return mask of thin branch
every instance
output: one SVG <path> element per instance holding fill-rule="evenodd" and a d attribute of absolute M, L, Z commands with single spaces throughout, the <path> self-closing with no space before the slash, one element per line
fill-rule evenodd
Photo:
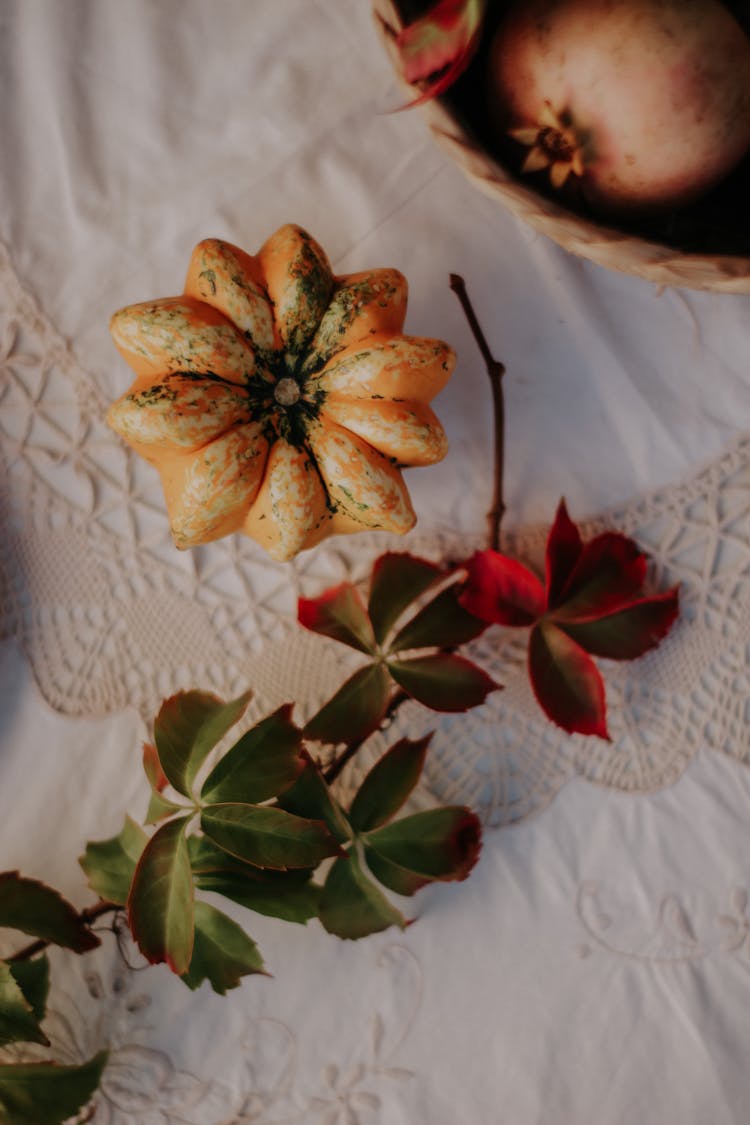
<path fill-rule="evenodd" d="M 102 900 L 93 906 L 82 910 L 78 917 L 81 923 L 88 926 L 94 921 L 107 914 L 121 910 L 122 906 Z M 8 962 L 18 962 L 30 959 L 50 946 L 56 944 L 53 940 L 38 939 L 4 960 Z"/>
<path fill-rule="evenodd" d="M 346 746 L 345 748 L 323 772 L 324 780 L 330 785 L 336 780 L 344 768 L 374 732 L 372 732 L 364 737 Z M 400 688 L 392 697 L 382 721 L 377 729 L 381 731 L 388 725 L 401 705 L 410 697 Z"/>
<path fill-rule="evenodd" d="M 503 492 L 504 476 L 505 415 L 502 380 L 505 370 L 504 365 L 493 357 L 467 292 L 464 278 L 455 274 L 450 274 L 450 287 L 456 293 L 485 363 L 492 390 L 494 429 L 494 480 L 495 484 L 492 506 L 488 513 L 489 533 L 489 547 L 494 550 L 500 550 L 500 528 L 505 509 Z"/>

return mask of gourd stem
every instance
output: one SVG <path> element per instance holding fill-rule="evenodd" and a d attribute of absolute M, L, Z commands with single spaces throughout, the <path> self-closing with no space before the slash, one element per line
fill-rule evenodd
<path fill-rule="evenodd" d="M 344 749 L 330 764 L 323 772 L 323 778 L 330 785 L 336 780 L 344 768 L 369 738 L 369 734 L 349 744 Z M 391 721 L 398 708 L 410 697 L 400 688 L 392 697 L 382 721 L 377 729 L 382 730 Z"/>
<path fill-rule="evenodd" d="M 89 926 L 92 922 L 107 914 L 121 910 L 122 906 L 102 900 L 93 906 L 82 910 L 78 916 L 78 920 L 85 925 Z M 51 945 L 56 944 L 53 940 L 39 939 L 24 947 L 14 954 L 6 958 L 6 962 L 13 963 L 27 960 L 42 952 Z"/>
<path fill-rule="evenodd" d="M 494 490 L 492 506 L 487 515 L 489 526 L 488 544 L 491 550 L 499 551 L 501 522 L 506 509 L 504 501 L 504 469 L 505 415 L 502 379 L 505 372 L 505 366 L 493 357 L 467 292 L 464 278 L 455 274 L 450 274 L 450 287 L 456 293 L 475 339 L 484 360 L 492 391 L 494 430 Z"/>

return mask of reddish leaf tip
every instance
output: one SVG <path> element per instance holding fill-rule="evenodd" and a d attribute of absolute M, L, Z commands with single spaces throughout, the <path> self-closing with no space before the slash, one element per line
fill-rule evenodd
<path fill-rule="evenodd" d="M 452 836 L 451 842 L 458 856 L 458 862 L 454 878 L 458 881 L 464 881 L 469 875 L 478 861 L 482 846 L 482 825 L 477 815 L 470 808 L 465 808 L 464 815 L 457 823 Z"/>

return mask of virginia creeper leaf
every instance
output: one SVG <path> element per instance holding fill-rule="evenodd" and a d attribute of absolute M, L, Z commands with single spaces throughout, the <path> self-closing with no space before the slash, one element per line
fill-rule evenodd
<path fill-rule="evenodd" d="M 393 864 L 427 878 L 448 881 L 465 879 L 476 863 L 481 847 L 481 825 L 476 815 L 466 807 L 450 806 L 417 813 L 377 829 L 366 836 L 367 847 Z"/>
<path fill-rule="evenodd" d="M 265 974 L 263 959 L 256 944 L 235 921 L 205 902 L 195 901 L 195 940 L 189 968 L 181 977 L 191 990 L 196 990 L 205 979 L 209 981 L 213 990 L 222 996 L 229 990 L 238 987 L 243 976 L 254 974 Z"/>
<path fill-rule="evenodd" d="M 542 621 L 532 629 L 529 644 L 529 670 L 532 686 L 538 702 L 551 720 L 568 732 L 594 735 L 608 740 L 604 683 L 593 661 L 583 648 L 551 621 Z"/>
<path fill-rule="evenodd" d="M 315 867 L 325 858 L 340 853 L 340 848 L 321 821 L 298 817 L 279 808 L 232 803 L 212 805 L 204 809 L 201 816 L 201 826 L 207 837 L 221 848 L 240 859 L 259 867 L 280 870 Z"/>
<path fill-rule="evenodd" d="M 559 604 L 561 594 L 582 552 L 583 544 L 579 531 L 575 523 L 570 519 L 564 499 L 560 499 L 555 519 L 549 534 L 546 547 L 546 574 L 547 608 L 550 609 Z"/>
<path fill-rule="evenodd" d="M 188 815 L 168 822 L 160 827 L 148 842 L 136 867 L 127 903 L 130 928 L 141 951 L 150 963 L 166 962 L 178 976 L 187 971 L 192 954 L 194 935 L 194 895 L 192 874 L 185 830 L 192 816 Z"/>
<path fill-rule="evenodd" d="M 39 1020 L 13 972 L 10 964 L 0 961 L 0 1047 L 15 1042 L 30 1042 L 49 1045 L 49 1041 L 39 1025 Z"/>
<path fill-rule="evenodd" d="M 176 694 L 163 703 L 154 725 L 154 736 L 161 766 L 170 783 L 178 792 L 187 797 L 191 797 L 191 788 L 196 774 L 207 755 L 244 713 L 252 693 L 248 692 L 227 704 L 211 694 L 199 691 L 189 691 Z"/>
<path fill-rule="evenodd" d="M 0 926 L 19 930 L 27 934 L 80 953 L 97 947 L 100 943 L 99 939 L 82 920 L 72 905 L 62 898 L 57 891 L 35 880 L 20 876 L 18 872 L 0 872 Z"/>
<path fill-rule="evenodd" d="M 87 843 L 85 852 L 79 859 L 79 863 L 87 876 L 89 887 L 103 899 L 121 905 L 126 903 L 136 866 L 148 841 L 148 836 L 141 827 L 127 815 L 120 835 L 107 840 Z"/>
<path fill-rule="evenodd" d="M 187 839 L 196 886 L 207 891 L 212 891 L 259 913 L 293 922 L 304 923 L 317 915 L 317 905 L 320 888 L 310 881 L 312 872 L 308 869 L 280 871 L 255 867 L 228 854 L 204 837 L 193 836 Z"/>
<path fill-rule="evenodd" d="M 98 1086 L 109 1053 L 102 1051 L 81 1066 L 59 1066 L 54 1063 L 25 1063 L 0 1066 L 0 1121 L 13 1125 L 60 1125 L 88 1103 Z"/>
<path fill-rule="evenodd" d="M 477 637 L 487 628 L 486 623 L 480 620 L 461 605 L 458 600 L 463 588 L 454 584 L 442 591 L 401 628 L 390 644 L 389 651 L 393 653 L 410 649 L 427 647 L 448 648 L 456 647 Z"/>
<path fill-rule="evenodd" d="M 337 859 L 328 873 L 319 904 L 319 915 L 321 923 L 328 932 L 345 939 L 357 939 L 383 930 L 395 925 L 402 929 L 407 925 L 404 916 L 387 899 L 372 880 L 363 872 L 357 856 L 352 852 L 349 856 Z"/>
<path fill-rule="evenodd" d="M 368 606 L 370 618 L 377 642 L 382 644 L 390 630 L 406 608 L 442 576 L 440 566 L 406 553 L 389 552 L 379 557 L 373 567 Z"/>
<path fill-rule="evenodd" d="M 381 663 L 368 665 L 354 673 L 316 715 L 312 717 L 303 731 L 307 738 L 333 744 L 357 742 L 365 738 L 379 726 L 386 712 L 391 686 L 389 674 Z"/>
<path fill-rule="evenodd" d="M 218 803 L 232 801 L 251 804 L 263 802 L 282 793 L 292 785 L 302 769 L 300 754 L 302 743 L 302 732 L 291 720 L 292 705 L 284 705 L 245 733 L 231 749 L 221 758 L 204 783 L 201 796 L 205 803 Z"/>
<path fill-rule="evenodd" d="M 421 18 L 406 26 L 396 37 L 396 47 L 404 79 L 410 83 L 432 79 L 421 95 L 410 104 L 414 106 L 443 93 L 468 67 L 478 44 L 487 0 L 439 0 Z"/>
<path fill-rule="evenodd" d="M 143 755 L 142 759 L 144 771 L 149 782 L 150 787 L 155 791 L 160 793 L 168 784 L 168 779 L 162 768 L 158 753 L 156 746 L 151 743 L 143 743 Z"/>
<path fill-rule="evenodd" d="M 487 550 L 476 553 L 466 564 L 468 575 L 467 582 L 459 601 L 464 608 L 485 622 L 513 626 L 524 626 L 532 624 L 544 611 L 546 600 L 545 590 L 539 579 L 522 564 L 496 551 Z"/>
<path fill-rule="evenodd" d="M 287 883 L 280 881 L 258 881 L 232 871 L 228 872 L 215 871 L 196 875 L 196 885 L 203 890 L 214 892 L 257 913 L 295 923 L 304 924 L 317 915 L 321 888 L 308 880 L 303 882 L 290 878 L 299 874 L 295 871 L 283 872 L 271 872 L 264 868 L 263 875 L 280 875 L 289 879 Z"/>
<path fill-rule="evenodd" d="M 607 532 L 596 537 L 585 545 L 561 593 L 555 615 L 572 620 L 600 615 L 618 607 L 638 594 L 646 577 L 646 559 L 634 541 L 619 533 Z"/>
<path fill-rule="evenodd" d="M 185 807 L 165 797 L 157 790 L 152 790 L 150 797 L 144 822 L 147 825 L 153 825 L 158 823 L 162 820 L 184 810 Z"/>
<path fill-rule="evenodd" d="M 348 841 L 352 834 L 344 812 L 332 794 L 319 769 L 304 750 L 303 753 L 303 769 L 293 786 L 282 795 L 279 801 L 280 806 L 293 814 L 311 819 L 323 821 L 334 838 L 340 843 Z"/>
<path fill-rule="evenodd" d="M 44 1017 L 49 989 L 49 962 L 46 954 L 37 958 L 9 963 L 12 974 L 21 989 L 37 1020 L 41 1021 Z"/>
<path fill-rule="evenodd" d="M 393 745 L 375 764 L 367 774 L 354 798 L 349 815 L 352 826 L 357 832 L 366 832 L 388 822 L 403 805 L 417 784 L 423 768 L 431 734 L 416 741 L 403 738 Z"/>
<path fill-rule="evenodd" d="M 300 624 L 311 631 L 327 636 L 367 654 L 375 653 L 376 645 L 373 629 L 358 590 L 351 583 L 344 583 L 325 592 L 316 599 L 300 598 L 298 604 L 298 619 Z"/>
<path fill-rule="evenodd" d="M 637 658 L 658 645 L 670 629 L 679 612 L 677 588 L 661 594 L 640 599 L 590 621 L 573 622 L 561 621 L 560 626 L 572 639 L 590 654 L 616 660 L 629 660 Z"/>
<path fill-rule="evenodd" d="M 467 710 L 484 702 L 487 695 L 500 687 L 487 674 L 466 658 L 453 654 L 437 653 L 430 655 L 398 661 L 392 660 L 388 662 L 388 668 L 395 681 L 411 696 L 432 710 L 443 712 L 458 712 Z"/>
<path fill-rule="evenodd" d="M 374 877 L 385 887 L 397 894 L 410 897 L 423 887 L 433 881 L 431 878 L 410 871 L 385 858 L 369 846 L 365 846 L 365 855 L 369 869 Z"/>

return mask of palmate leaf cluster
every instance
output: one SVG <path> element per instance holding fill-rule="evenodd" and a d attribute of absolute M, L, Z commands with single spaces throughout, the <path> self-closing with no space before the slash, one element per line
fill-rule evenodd
<path fill-rule="evenodd" d="M 498 685 L 453 650 L 485 627 L 459 605 L 451 577 L 434 564 L 405 555 L 386 555 L 376 565 L 367 608 L 352 587 L 342 586 L 300 606 L 301 624 L 358 648 L 369 660 L 302 729 L 295 723 L 291 703 L 276 709 L 220 752 L 246 711 L 251 692 L 227 702 L 200 690 L 179 693 L 162 703 L 142 759 L 151 794 L 142 825 L 127 815 L 118 836 L 89 843 L 79 862 L 100 902 L 79 913 L 53 889 L 11 871 L 0 875 L 0 925 L 32 936 L 34 943 L 0 965 L 0 1047 L 19 1042 L 49 1047 L 43 1027 L 49 984 L 48 944 L 83 953 L 100 944 L 91 923 L 105 912 L 125 912 L 134 939 L 147 961 L 167 964 L 192 990 L 207 982 L 219 994 L 237 987 L 245 975 L 266 973 L 262 954 L 243 926 L 214 903 L 219 896 L 250 911 L 303 925 L 315 917 L 329 933 L 351 940 L 408 922 L 387 892 L 409 897 L 428 883 L 466 879 L 482 846 L 479 821 L 469 809 L 457 806 L 399 815 L 422 774 L 430 738 L 398 740 L 370 769 L 348 809 L 341 805 L 309 747 L 324 742 L 352 753 L 380 724 L 397 690 L 437 710 L 464 710 L 479 703 Z M 0 1122 L 16 1125 L 59 1125 L 87 1104 L 98 1085 L 107 1055 L 103 1052 L 77 1066 L 60 1066 L 52 1062 L 0 1063 Z"/>
<path fill-rule="evenodd" d="M 429 882 L 464 878 L 478 858 L 480 830 L 475 815 L 463 807 L 436 809 L 394 819 L 420 778 L 429 739 L 399 741 L 372 767 L 348 810 L 340 805 L 305 746 L 302 730 L 293 722 L 291 706 L 283 706 L 248 730 L 220 758 L 200 784 L 195 781 L 208 754 L 243 712 L 249 696 L 226 703 L 203 692 L 183 692 L 166 701 L 155 721 L 155 742 L 144 749 L 144 765 L 153 789 L 147 820 L 157 823 L 152 835 L 128 817 L 118 837 L 89 844 L 81 862 L 93 891 L 126 909 L 131 930 L 142 953 L 152 963 L 165 962 L 193 989 L 207 980 L 218 993 L 237 986 L 243 976 L 266 971 L 256 943 L 234 919 L 201 896 L 210 891 L 253 911 L 302 924 L 317 916 L 328 931 L 343 938 L 358 938 L 393 925 L 403 927 L 407 920 L 380 887 L 408 896 Z"/>

